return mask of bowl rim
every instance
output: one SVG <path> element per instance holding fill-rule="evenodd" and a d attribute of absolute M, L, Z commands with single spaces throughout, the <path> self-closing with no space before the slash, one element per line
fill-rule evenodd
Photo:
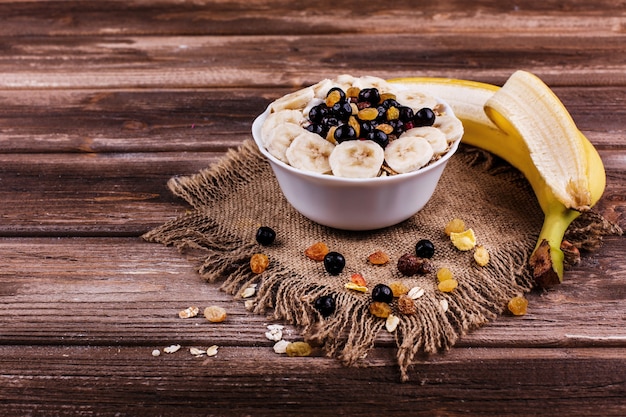
<path fill-rule="evenodd" d="M 262 124 L 269 114 L 271 109 L 271 103 L 264 111 L 254 119 L 252 126 L 252 135 L 255 142 L 261 153 L 273 163 L 288 171 L 298 175 L 309 177 L 315 179 L 327 181 L 336 184 L 362 184 L 385 183 L 407 180 L 413 177 L 419 176 L 444 164 L 455 154 L 463 136 L 452 142 L 450 148 L 436 161 L 415 171 L 395 175 L 371 177 L 372 178 L 353 178 L 339 177 L 329 174 L 321 174 L 296 168 L 280 160 L 271 154 L 265 147 L 262 142 L 261 131 Z M 444 101 L 437 98 L 437 101 L 446 107 L 446 111 L 455 116 L 452 108 Z"/>

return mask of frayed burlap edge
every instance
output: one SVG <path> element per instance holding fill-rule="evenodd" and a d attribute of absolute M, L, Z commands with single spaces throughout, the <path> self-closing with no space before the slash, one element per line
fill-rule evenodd
<path fill-rule="evenodd" d="M 221 282 L 221 290 L 238 297 L 250 284 L 257 284 L 257 297 L 254 312 L 260 314 L 270 313 L 271 318 L 288 322 L 300 327 L 306 340 L 319 346 L 329 356 L 339 358 L 345 365 L 359 365 L 374 344 L 380 331 L 384 328 L 384 321 L 369 315 L 369 300 L 313 282 L 279 262 L 272 263 L 267 271 L 260 275 L 252 273 L 249 266 L 250 257 L 258 246 L 254 243 L 234 236 L 220 224 L 215 222 L 205 207 L 227 195 L 261 169 L 270 169 L 252 141 L 247 141 L 238 149 L 229 151 L 226 156 L 215 165 L 191 176 L 171 178 L 167 185 L 173 193 L 188 202 L 194 210 L 143 235 L 144 240 L 175 246 L 182 251 L 196 253 L 195 257 L 200 266 L 198 272 L 209 282 Z M 533 286 L 533 280 L 527 267 L 530 250 L 534 245 L 534 239 L 530 238 L 495 254 L 488 266 L 465 278 L 453 296 L 439 297 L 430 292 L 423 296 L 433 298 L 419 304 L 415 315 L 403 315 L 395 334 L 398 364 L 403 382 L 408 379 L 408 369 L 419 352 L 428 354 L 449 350 L 461 336 L 493 319 L 502 312 L 511 297 L 530 291 Z M 582 215 L 568 237 L 581 248 L 594 249 L 600 245 L 602 236 L 622 232 L 595 213 Z M 465 147 L 459 154 L 469 165 L 478 166 L 494 175 L 511 172 L 512 168 L 483 151 Z M 314 299 L 330 291 L 337 295 L 337 304 L 346 307 L 338 310 L 332 317 L 324 319 L 312 306 Z M 447 312 L 441 306 L 441 299 L 447 303 Z"/>

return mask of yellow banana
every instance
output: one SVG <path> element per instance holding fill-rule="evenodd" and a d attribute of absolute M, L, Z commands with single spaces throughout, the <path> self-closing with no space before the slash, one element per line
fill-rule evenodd
<path fill-rule="evenodd" d="M 513 126 L 507 126 L 508 120 L 495 112 L 491 116 L 497 119 L 499 127 L 485 113 L 485 104 L 501 89 L 489 84 L 465 80 L 424 77 L 412 77 L 389 80 L 400 83 L 419 83 L 425 92 L 440 98 L 450 105 L 459 119 L 463 122 L 465 133 L 461 142 L 483 149 L 500 157 L 522 172 L 529 182 L 544 214 L 544 222 L 538 238 L 536 246 L 530 258 L 531 267 L 537 286 L 550 287 L 562 281 L 564 255 L 560 247 L 565 233 L 571 222 L 580 215 L 580 211 L 566 205 L 544 178 L 531 156 L 531 152 L 525 140 Z M 584 207 L 591 207 L 599 200 L 604 191 L 606 178 L 603 164 L 594 146 L 576 129 L 575 133 L 582 146 L 581 150 L 575 150 L 577 158 L 582 158 L 586 168 L 584 173 L 586 186 L 589 192 L 589 197 Z M 561 106 L 560 111 L 567 111 Z M 507 131 L 502 130 L 503 125 Z"/>

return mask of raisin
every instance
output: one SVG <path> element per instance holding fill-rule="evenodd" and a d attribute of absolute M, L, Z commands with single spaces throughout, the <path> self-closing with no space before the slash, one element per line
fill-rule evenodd
<path fill-rule="evenodd" d="M 387 318 L 391 313 L 391 309 L 390 305 L 384 302 L 376 301 L 375 301 L 370 304 L 369 309 L 370 313 L 375 316 L 381 318 Z"/>
<path fill-rule="evenodd" d="M 447 223 L 444 229 L 445 234 L 449 236 L 452 232 L 456 233 L 460 233 L 464 231 L 465 229 L 465 224 L 463 220 L 456 218 Z"/>
<path fill-rule="evenodd" d="M 368 260 L 371 264 L 376 265 L 383 265 L 389 262 L 390 258 L 387 254 L 381 251 L 376 251 L 368 256 Z"/>
<path fill-rule="evenodd" d="M 525 315 L 527 312 L 528 300 L 522 296 L 516 296 L 511 299 L 508 303 L 508 308 L 511 313 L 517 316 Z"/>
<path fill-rule="evenodd" d="M 473 256 L 475 260 L 478 265 L 483 266 L 487 265 L 490 259 L 490 257 L 489 253 L 485 247 L 481 245 L 478 245 L 475 251 Z"/>
<path fill-rule="evenodd" d="M 367 286 L 366 281 L 362 274 L 356 273 L 355 273 L 351 275 L 351 282 L 356 284 L 360 286 Z"/>
<path fill-rule="evenodd" d="M 456 289 L 458 285 L 458 281 L 452 278 L 439 282 L 438 287 L 438 289 L 442 292 L 451 292 L 455 289 Z"/>
<path fill-rule="evenodd" d="M 205 308 L 204 313 L 205 318 L 209 321 L 213 323 L 217 323 L 222 322 L 226 319 L 227 315 L 226 311 L 224 308 L 217 306 L 210 306 Z"/>
<path fill-rule="evenodd" d="M 454 278 L 452 272 L 449 268 L 443 267 L 437 271 L 437 277 L 439 282 L 445 281 L 446 280 Z"/>
<path fill-rule="evenodd" d="M 398 260 L 397 267 L 400 273 L 406 276 L 412 276 L 418 274 L 422 269 L 422 265 L 423 261 L 415 256 L 407 253 L 401 256 Z"/>
<path fill-rule="evenodd" d="M 250 260 L 250 266 L 253 273 L 259 274 L 265 271 L 269 265 L 269 258 L 264 254 L 257 253 L 252 256 Z"/>
<path fill-rule="evenodd" d="M 308 343 L 299 341 L 300 342 L 292 342 L 287 345 L 286 350 L 286 354 L 290 357 L 303 357 L 310 356 L 312 352 L 312 348 Z"/>
<path fill-rule="evenodd" d="M 393 297 L 400 297 L 400 296 L 408 293 L 409 289 L 406 285 L 401 282 L 392 282 L 389 286 L 393 294 Z"/>
<path fill-rule="evenodd" d="M 322 261 L 327 253 L 329 253 L 329 248 L 325 243 L 321 242 L 317 242 L 312 245 L 305 250 L 305 255 L 309 258 L 316 261 Z"/>
<path fill-rule="evenodd" d="M 406 295 L 401 295 L 398 299 L 397 306 L 398 304 L 398 310 L 403 314 L 408 315 L 415 314 L 417 310 L 416 304 L 413 299 Z"/>

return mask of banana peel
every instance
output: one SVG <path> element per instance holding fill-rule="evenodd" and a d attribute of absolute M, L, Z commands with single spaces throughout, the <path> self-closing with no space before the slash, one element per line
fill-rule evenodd
<path fill-rule="evenodd" d="M 576 169 L 584 166 L 583 172 L 570 173 L 571 166 L 560 167 L 562 175 L 571 175 L 580 180 L 581 175 L 585 176 L 572 190 L 579 194 L 576 198 L 569 200 L 563 196 L 563 190 L 556 190 L 555 184 L 545 181 L 546 163 L 549 169 L 549 159 L 538 163 L 533 159 L 524 129 L 519 129 L 502 114 L 491 110 L 486 111 L 487 104 L 501 88 L 490 84 L 472 81 L 446 78 L 418 77 L 392 79 L 388 81 L 402 83 L 418 83 L 425 92 L 444 100 L 451 106 L 456 116 L 463 122 L 465 133 L 461 142 L 483 149 L 504 159 L 521 172 L 529 182 L 544 214 L 543 225 L 538 237 L 536 245 L 529 259 L 529 263 L 536 285 L 547 289 L 562 282 L 564 273 L 564 260 L 565 256 L 561 247 L 565 233 L 570 224 L 584 211 L 596 204 L 603 194 L 606 184 L 606 176 L 603 163 L 595 147 L 577 128 L 567 127 L 568 136 L 562 140 L 573 140 L 580 146 L 571 150 L 578 160 Z M 547 108 L 559 113 L 553 117 L 560 121 L 571 119 L 562 103 L 557 99 L 549 104 Z M 552 101 L 557 97 L 545 85 L 541 100 L 548 96 Z M 542 122 L 540 117 L 535 121 L 541 129 Z M 534 142 L 530 147 L 537 147 Z"/>

